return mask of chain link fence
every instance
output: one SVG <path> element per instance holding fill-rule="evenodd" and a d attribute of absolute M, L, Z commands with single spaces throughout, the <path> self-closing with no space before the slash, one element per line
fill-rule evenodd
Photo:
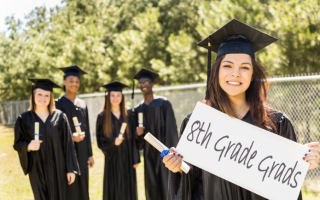
<path fill-rule="evenodd" d="M 268 102 L 272 107 L 285 113 L 290 118 L 295 130 L 297 136 L 298 142 L 302 144 L 314 141 L 320 141 L 320 109 L 319 105 L 320 101 L 320 75 L 314 75 L 312 76 L 303 76 L 276 78 L 269 79 L 271 83 Z M 167 97 L 171 103 L 173 107 L 177 123 L 178 130 L 180 128 L 180 124 L 185 116 L 193 111 L 196 102 L 203 100 L 205 92 L 205 83 L 197 84 L 154 88 L 154 94 Z M 0 124 L 14 124 L 16 119 L 19 114 L 25 111 L 29 108 L 29 101 L 14 101 L 10 102 L 4 102 L 0 103 Z M 101 111 L 104 100 L 104 93 L 91 94 L 79 95 L 78 97 L 86 101 L 88 107 L 89 113 L 90 129 L 93 142 L 96 142 L 95 133 L 95 127 L 97 114 Z M 320 192 L 320 167 L 308 172 L 305 183 L 305 187 L 316 192 Z M 135 99 L 131 101 L 131 91 L 123 91 L 126 100 L 127 106 L 131 107 L 139 103 L 143 98 L 141 91 L 135 90 Z"/>

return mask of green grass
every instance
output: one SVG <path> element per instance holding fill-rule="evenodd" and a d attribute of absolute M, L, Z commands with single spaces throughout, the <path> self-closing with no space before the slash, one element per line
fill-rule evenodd
<path fill-rule="evenodd" d="M 20 166 L 19 159 L 17 153 L 13 148 L 13 126 L 9 125 L 0 125 L 0 191 L 1 199 L 20 200 L 32 200 L 33 196 L 31 188 L 29 181 L 28 176 L 24 176 L 23 172 Z M 101 200 L 102 198 L 103 171 L 104 167 L 104 157 L 102 153 L 98 148 L 96 144 L 93 144 L 93 151 L 95 163 L 94 167 L 90 171 L 89 189 L 90 195 L 91 200 Z M 145 200 L 144 186 L 143 163 L 143 156 L 141 159 L 142 162 L 139 165 L 137 169 L 138 191 L 139 200 Z M 308 191 L 303 188 L 303 200 L 320 200 L 320 194 L 312 191 Z"/>

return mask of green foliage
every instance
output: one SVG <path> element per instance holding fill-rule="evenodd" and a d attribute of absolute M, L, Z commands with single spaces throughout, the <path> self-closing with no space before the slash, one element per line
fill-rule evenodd
<path fill-rule="evenodd" d="M 267 33 L 279 38 L 278 42 L 257 53 L 257 60 L 266 67 L 270 75 L 296 73 L 319 72 L 320 38 L 320 4 L 319 0 L 291 0 L 287 1 L 243 0 L 206 1 L 188 0 L 150 0 L 146 1 L 126 0 L 66 0 L 64 6 L 48 10 L 44 7 L 38 7 L 26 16 L 26 23 L 23 27 L 22 21 L 9 16 L 6 21 L 8 30 L 0 35 L 0 101 L 28 99 L 30 95 L 31 85 L 25 78 L 30 77 L 48 77 L 61 84 L 63 75 L 57 68 L 74 64 L 78 64 L 90 73 L 82 77 L 80 93 L 89 93 L 103 91 L 100 86 L 104 83 L 117 79 L 131 85 L 131 78 L 139 68 L 144 67 L 159 71 L 161 76 L 159 83 L 163 85 L 202 82 L 206 82 L 206 50 L 197 47 L 197 43 L 233 18 L 236 18 Z M 62 91 L 55 90 L 55 96 L 61 95 Z"/>

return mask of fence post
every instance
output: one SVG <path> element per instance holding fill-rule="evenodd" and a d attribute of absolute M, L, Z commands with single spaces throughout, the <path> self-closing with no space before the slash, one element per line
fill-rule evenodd
<path fill-rule="evenodd" d="M 12 120 L 12 101 L 10 101 L 9 104 L 9 108 L 10 112 L 9 117 L 9 123 L 12 124 L 13 123 Z"/>

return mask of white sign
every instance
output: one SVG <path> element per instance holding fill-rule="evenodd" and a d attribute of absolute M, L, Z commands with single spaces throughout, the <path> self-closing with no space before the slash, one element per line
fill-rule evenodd
<path fill-rule="evenodd" d="M 302 160 L 309 148 L 273 133 L 237 119 L 231 117 L 213 108 L 202 103 L 198 102 L 184 131 L 178 144 L 177 149 L 178 153 L 184 156 L 184 160 L 196 166 L 255 193 L 266 198 L 274 200 L 295 200 L 297 199 L 307 172 L 309 164 Z"/>

